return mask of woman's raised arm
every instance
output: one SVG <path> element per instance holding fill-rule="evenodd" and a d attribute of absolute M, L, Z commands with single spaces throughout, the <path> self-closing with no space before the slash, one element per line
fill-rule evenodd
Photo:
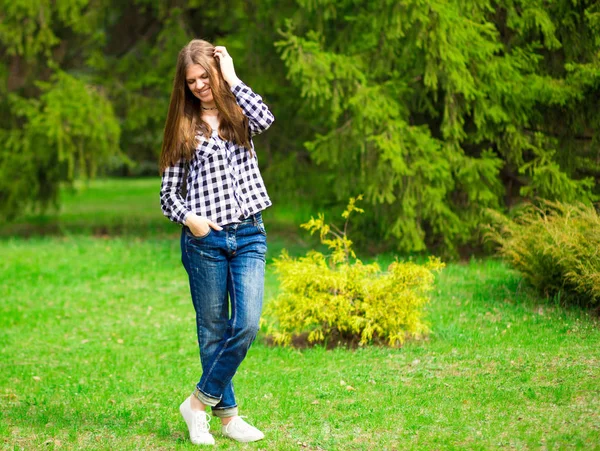
<path fill-rule="evenodd" d="M 223 77 L 230 87 L 235 97 L 238 104 L 248 118 L 251 136 L 261 133 L 268 129 L 274 121 L 274 117 L 268 107 L 262 100 L 261 96 L 253 92 L 252 89 L 242 82 L 236 75 L 232 58 L 228 53 L 225 47 L 221 46 L 216 46 L 214 52 L 214 56 L 218 59 Z"/>

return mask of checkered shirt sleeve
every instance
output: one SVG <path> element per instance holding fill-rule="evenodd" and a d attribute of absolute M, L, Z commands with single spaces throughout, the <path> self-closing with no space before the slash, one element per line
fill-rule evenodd
<path fill-rule="evenodd" d="M 181 194 L 181 189 L 184 181 L 185 171 L 185 162 L 182 158 L 175 166 L 167 167 L 163 173 L 160 191 L 160 203 L 163 214 L 173 222 L 184 223 L 186 217 L 191 211 L 186 207 L 186 203 Z"/>
<path fill-rule="evenodd" d="M 238 84 L 231 88 L 238 104 L 242 109 L 244 113 L 249 119 L 249 126 L 252 136 L 262 133 L 269 128 L 274 121 L 274 117 L 268 108 L 263 102 L 261 96 L 255 93 L 244 83 L 240 81 Z"/>
<path fill-rule="evenodd" d="M 174 222 L 184 223 L 188 214 L 192 212 L 208 219 L 221 226 L 238 222 L 244 218 L 263 210 L 272 205 L 259 170 L 256 152 L 250 153 L 247 149 L 232 142 L 221 139 L 215 130 L 210 137 L 198 136 L 198 143 L 189 165 L 182 161 L 166 169 L 163 173 L 160 193 L 161 207 L 164 215 Z M 231 89 L 248 119 L 251 136 L 264 132 L 274 121 L 274 117 L 259 95 L 255 94 L 248 86 L 241 82 Z M 188 166 L 186 185 L 188 190 L 184 200 L 181 189 Z M 251 147 L 255 148 L 251 140 Z"/>

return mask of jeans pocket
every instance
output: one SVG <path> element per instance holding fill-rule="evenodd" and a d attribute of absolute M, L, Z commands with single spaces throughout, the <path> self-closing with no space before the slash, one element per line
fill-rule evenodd
<path fill-rule="evenodd" d="M 267 233 L 264 225 L 265 224 L 261 221 L 257 223 L 257 228 L 261 234 L 265 235 L 266 237 Z"/>
<path fill-rule="evenodd" d="M 196 240 L 202 240 L 208 237 L 212 232 L 212 227 L 209 227 L 209 229 L 207 233 L 201 236 L 197 236 L 193 234 L 189 228 L 189 227 L 186 226 L 185 229 L 186 235 L 190 238 Z"/>

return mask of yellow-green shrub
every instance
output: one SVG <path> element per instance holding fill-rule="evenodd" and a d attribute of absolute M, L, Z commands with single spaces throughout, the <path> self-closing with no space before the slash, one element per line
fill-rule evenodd
<path fill-rule="evenodd" d="M 597 304 L 600 299 L 600 218 L 594 207 L 581 204 L 572 205 L 556 202 L 543 201 L 541 207 L 530 205 L 525 206 L 517 212 L 514 218 L 510 219 L 496 212 L 489 211 L 492 224 L 488 227 L 487 238 L 498 246 L 498 252 L 519 271 L 535 287 L 543 294 L 550 296 L 561 295 L 563 300 L 585 304 Z"/>
<path fill-rule="evenodd" d="M 412 262 L 394 262 L 383 272 L 377 263 L 364 264 L 356 258 L 351 248 L 352 243 L 346 236 L 347 221 L 343 232 L 325 224 L 323 214 L 301 226 L 313 232 L 320 231 L 321 241 L 333 251 L 330 257 L 315 251 L 308 252 L 306 256 L 294 260 L 284 250 L 274 263 L 280 282 L 280 294 L 267 305 L 266 314 L 270 321 L 268 332 L 278 344 L 291 344 L 293 336 L 305 336 L 310 343 L 338 340 L 363 344 L 379 342 L 395 346 L 402 344 L 407 338 L 420 338 L 429 331 L 423 319 L 423 307 L 429 301 L 428 292 L 433 288 L 434 272 L 440 270 L 444 265 L 438 258 L 431 258 L 427 264 L 419 265 Z M 347 220 L 352 211 L 363 212 L 354 205 L 359 198 L 351 200 L 343 216 Z"/>

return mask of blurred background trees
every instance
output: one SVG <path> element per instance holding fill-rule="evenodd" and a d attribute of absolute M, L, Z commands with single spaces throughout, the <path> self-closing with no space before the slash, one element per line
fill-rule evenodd
<path fill-rule="evenodd" d="M 563 0 L 435 1 L 300 0 L 207 2 L 198 0 L 117 2 L 109 0 L 0 0 L 0 215 L 10 219 L 30 208 L 55 204 L 60 183 L 94 175 L 157 176 L 157 161 L 177 53 L 190 38 L 203 38 L 228 47 L 240 77 L 261 94 L 277 116 L 277 126 L 256 140 L 262 171 L 275 202 L 290 202 L 300 198 L 318 208 L 342 209 L 348 198 L 364 192 L 367 212 L 359 225 L 364 237 L 401 251 L 437 250 L 455 255 L 462 247 L 474 245 L 484 207 L 504 211 L 517 203 L 536 198 L 589 204 L 598 199 L 600 100 L 600 5 L 594 1 Z"/>

